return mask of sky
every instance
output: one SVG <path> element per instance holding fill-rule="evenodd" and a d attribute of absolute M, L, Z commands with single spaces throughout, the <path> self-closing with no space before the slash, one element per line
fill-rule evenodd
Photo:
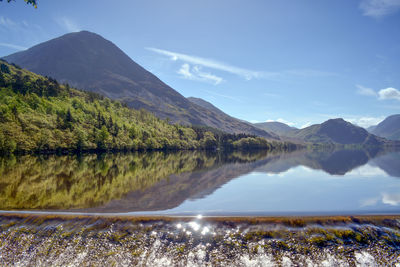
<path fill-rule="evenodd" d="M 19 0 L 9 3 L 0 1 L 0 56 L 5 56 L 70 32 L 86 30 L 98 33 L 115 44 L 134 60 L 183 95 L 203 98 L 230 115 L 251 122 L 280 121 L 296 127 L 302 127 L 340 117 L 364 127 L 375 125 L 389 115 L 400 113 L 400 0 L 333 0 L 329 1 L 311 0 L 294 1 L 284 0 L 121 0 L 117 1 L 93 0 L 39 0 L 36 9 Z"/>

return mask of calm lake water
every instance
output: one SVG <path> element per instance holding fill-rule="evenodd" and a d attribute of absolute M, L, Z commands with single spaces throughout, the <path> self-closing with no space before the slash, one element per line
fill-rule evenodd
<path fill-rule="evenodd" d="M 333 150 L 329 151 L 298 151 L 290 153 L 242 152 L 225 153 L 189 152 L 165 153 L 161 152 L 72 156 L 25 156 L 0 159 L 0 210 L 90 213 L 183 215 L 281 215 L 400 214 L 400 153 L 371 150 Z"/>
<path fill-rule="evenodd" d="M 245 153 L 212 153 L 200 152 L 115 154 L 75 156 L 50 156 L 44 157 L 26 156 L 0 159 L 0 209 L 24 214 L 0 214 L 0 266 L 299 266 L 398 266 L 400 262 L 400 216 L 370 217 L 352 215 L 363 214 L 400 214 L 400 153 L 371 150 L 337 150 L 333 151 L 299 151 L 281 154 L 261 152 Z M 308 215 L 345 214 L 353 216 L 326 217 L 310 217 L 262 218 L 220 218 L 195 216 L 173 217 L 159 219 L 124 216 L 74 216 L 83 214 L 132 215 L 140 214 L 153 215 Z M 67 213 L 73 216 L 41 216 L 43 214 Z"/>

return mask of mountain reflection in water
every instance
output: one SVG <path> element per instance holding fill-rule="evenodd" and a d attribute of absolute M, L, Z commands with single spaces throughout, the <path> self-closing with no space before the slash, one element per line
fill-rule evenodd
<path fill-rule="evenodd" d="M 171 210 L 189 201 L 208 198 L 221 188 L 235 180 L 246 179 L 253 173 L 268 174 L 268 179 L 275 179 L 302 165 L 312 172 L 323 170 L 326 176 L 351 176 L 354 170 L 364 165 L 379 169 L 390 177 L 400 177 L 399 153 L 376 150 L 344 150 L 316 151 L 303 150 L 290 153 L 244 152 L 234 152 L 230 153 L 191 151 L 171 153 L 158 152 L 72 156 L 26 156 L 6 158 L 0 158 L 0 210 L 48 210 L 83 212 L 104 212 L 109 213 L 159 211 Z M 231 197 L 241 197 L 240 196 L 223 196 L 228 203 Z M 254 190 L 246 185 L 241 190 Z M 252 208 L 244 207 L 243 212 Z M 251 206 L 251 201 L 246 204 Z"/>

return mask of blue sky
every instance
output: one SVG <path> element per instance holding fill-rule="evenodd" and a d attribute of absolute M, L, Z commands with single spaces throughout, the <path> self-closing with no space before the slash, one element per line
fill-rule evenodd
<path fill-rule="evenodd" d="M 375 124 L 389 115 L 400 113 L 400 0 L 304 0 L 300 1 L 266 0 L 154 0 L 138 1 L 124 0 L 114 1 L 92 0 L 83 1 L 39 0 L 37 10 L 20 0 L 10 3 L 0 2 L 0 57 L 70 32 L 84 30 L 93 31 L 112 41 L 133 59 L 183 95 L 203 98 L 234 117 L 254 122 L 277 120 L 299 127 L 321 122 L 331 118 L 342 117 L 363 127 Z"/>

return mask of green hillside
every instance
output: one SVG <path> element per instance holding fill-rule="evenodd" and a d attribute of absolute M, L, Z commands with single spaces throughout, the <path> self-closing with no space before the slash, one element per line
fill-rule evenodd
<path fill-rule="evenodd" d="M 244 133 L 272 139 L 279 140 L 279 138 L 250 124 L 230 116 L 216 109 L 211 110 L 191 101 L 166 84 L 153 74 L 135 62 L 117 46 L 110 41 L 95 33 L 83 31 L 66 34 L 57 38 L 41 43 L 30 48 L 5 57 L 7 61 L 17 64 L 35 73 L 52 77 L 63 83 L 67 82 L 75 87 L 101 94 L 115 100 L 123 101 L 130 107 L 136 109 L 144 109 L 149 111 L 157 117 L 163 119 L 169 118 L 171 122 L 186 125 L 199 125 L 217 128 L 228 133 Z"/>
<path fill-rule="evenodd" d="M 245 148 L 288 149 L 291 145 L 287 143 L 270 142 L 265 139 L 243 134 L 228 134 L 204 127 L 190 127 L 170 124 L 166 121 L 157 118 L 147 111 L 130 109 L 120 102 L 111 100 L 96 93 L 80 91 L 72 88 L 67 84 L 59 84 L 56 80 L 38 75 L 0 60 L 1 71 L 0 76 L 0 153 L 21 152 L 39 152 L 43 153 L 85 151 L 133 150 L 190 149 Z"/>

